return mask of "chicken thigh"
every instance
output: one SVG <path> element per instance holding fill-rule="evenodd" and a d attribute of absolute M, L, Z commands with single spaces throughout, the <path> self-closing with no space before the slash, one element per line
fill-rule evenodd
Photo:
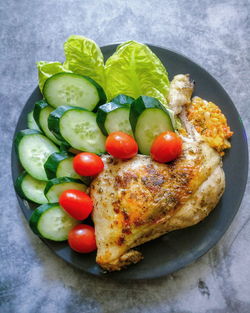
<path fill-rule="evenodd" d="M 179 113 L 181 110 L 180 118 L 186 130 L 182 136 L 183 144 L 183 153 L 178 159 L 167 164 L 163 164 L 153 161 L 150 156 L 139 155 L 129 160 L 119 160 L 107 155 L 102 156 L 105 165 L 104 169 L 92 183 L 90 187 L 90 195 L 94 202 L 93 219 L 95 226 L 95 230 L 97 246 L 97 263 L 104 269 L 110 271 L 119 270 L 128 265 L 140 261 L 143 256 L 133 248 L 173 230 L 184 228 L 196 224 L 205 218 L 217 204 L 225 189 L 225 179 L 220 155 L 204 141 L 186 117 L 184 104 L 190 100 L 191 93 L 185 89 L 188 98 L 178 108 Z"/>

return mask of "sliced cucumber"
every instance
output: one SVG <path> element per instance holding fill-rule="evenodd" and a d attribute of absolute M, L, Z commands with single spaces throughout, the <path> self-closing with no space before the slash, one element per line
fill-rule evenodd
<path fill-rule="evenodd" d="M 23 172 L 17 179 L 15 184 L 15 188 L 18 194 L 23 198 L 34 202 L 39 204 L 43 204 L 48 203 L 48 201 L 44 194 L 44 190 L 47 182 L 45 181 L 38 180 L 29 175 L 27 172 Z"/>
<path fill-rule="evenodd" d="M 116 131 L 121 131 L 126 133 L 130 135 L 134 135 L 133 134 L 129 120 L 129 113 L 130 109 L 128 108 L 120 108 L 111 112 L 107 115 L 106 120 L 104 125 L 108 133 L 109 134 Z"/>
<path fill-rule="evenodd" d="M 48 178 L 51 179 L 55 178 L 66 177 L 78 179 L 82 180 L 82 181 L 85 185 L 89 186 L 91 181 L 91 177 L 81 176 L 76 173 L 73 167 L 73 158 L 75 157 L 68 155 L 64 150 L 63 152 L 57 153 L 57 152 L 50 155 L 46 162 L 45 161 L 44 167 Z"/>
<path fill-rule="evenodd" d="M 123 105 L 127 105 L 130 106 L 135 99 L 129 96 L 123 95 L 125 94 L 121 94 L 117 96 L 111 100 L 111 102 Z"/>
<path fill-rule="evenodd" d="M 31 216 L 29 223 L 31 228 L 33 232 L 41 237 L 55 241 L 62 241 L 67 240 L 69 231 L 80 222 L 76 220 L 69 215 L 62 209 L 58 203 L 52 204 L 46 204 L 42 205 L 35 209 Z"/>
<path fill-rule="evenodd" d="M 51 154 L 45 163 L 44 166 L 46 173 L 49 179 L 63 177 L 68 177 L 78 179 L 82 178 L 74 171 L 73 164 L 73 157 L 70 157 L 67 153 L 63 152 L 59 153 L 55 153 Z"/>
<path fill-rule="evenodd" d="M 75 107 L 69 106 L 62 106 L 53 111 L 49 116 L 48 121 L 49 129 L 61 140 L 72 147 L 81 151 L 85 151 L 92 152 L 98 154 L 105 152 L 105 137 L 102 133 L 97 124 L 96 119 L 96 114 L 88 111 L 82 108 Z"/>
<path fill-rule="evenodd" d="M 39 180 L 48 180 L 46 173 L 44 169 L 44 165 L 49 155 L 55 152 L 58 152 L 59 150 L 55 144 L 46 137 L 36 130 L 27 129 L 18 132 L 15 138 L 15 145 L 19 159 L 21 163 L 24 168 L 30 175 Z"/>
<path fill-rule="evenodd" d="M 50 106 L 49 106 L 47 102 L 43 100 L 36 102 L 34 107 L 34 111 L 33 115 L 36 122 L 48 138 L 58 145 L 60 145 L 60 142 L 53 134 L 49 129 L 48 126 L 48 117 L 51 112 L 54 111 L 54 108 Z"/>
<path fill-rule="evenodd" d="M 77 74 L 71 73 L 59 73 L 52 76 L 48 79 L 46 81 L 43 89 L 43 93 L 46 100 L 51 106 L 56 108 L 63 105 L 70 105 L 80 107 L 87 109 L 91 111 L 100 105 L 106 102 L 106 96 L 101 86 L 89 77 Z"/>
<path fill-rule="evenodd" d="M 69 157 L 63 160 L 59 163 L 57 168 L 56 177 L 68 177 L 77 179 L 81 179 L 81 178 L 75 171 L 73 167 L 73 157 Z"/>
<path fill-rule="evenodd" d="M 32 111 L 28 113 L 27 118 L 27 125 L 29 129 L 39 130 L 37 131 L 41 130 L 40 129 L 35 120 L 33 116 L 33 111 Z"/>
<path fill-rule="evenodd" d="M 44 168 L 48 178 L 51 179 L 56 178 L 61 176 L 57 176 L 57 170 L 59 163 L 68 158 L 68 154 L 64 151 L 60 151 L 62 152 L 56 152 L 50 155 L 44 165 Z M 66 176 L 68 175 L 63 175 L 63 177 Z"/>
<path fill-rule="evenodd" d="M 53 203 L 58 202 L 60 196 L 63 191 L 70 189 L 74 189 L 84 191 L 86 191 L 87 187 L 87 186 L 83 184 L 80 180 L 67 177 L 63 177 L 59 178 L 55 178 L 48 181 L 44 191 L 44 193 L 49 202 L 49 203 Z"/>
<path fill-rule="evenodd" d="M 168 131 L 174 131 L 171 119 L 168 113 L 157 99 L 151 97 L 145 96 L 141 96 L 134 101 L 131 105 L 129 118 L 140 152 L 147 155 L 150 154 L 150 149 L 154 140 L 156 136 L 163 132 Z"/>
<path fill-rule="evenodd" d="M 128 105 L 115 103 L 112 102 L 104 104 L 98 108 L 97 114 L 97 118 L 96 120 L 98 124 L 104 135 L 106 135 L 106 136 L 111 133 L 117 131 L 121 131 L 127 133 L 131 135 L 133 134 L 132 131 L 129 120 L 129 113 L 130 109 Z"/>

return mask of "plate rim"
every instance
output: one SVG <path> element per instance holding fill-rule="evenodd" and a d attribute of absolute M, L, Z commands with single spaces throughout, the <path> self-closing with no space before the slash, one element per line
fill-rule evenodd
<path fill-rule="evenodd" d="M 106 274 L 97 273 L 88 271 L 80 267 L 59 255 L 48 242 L 44 239 L 38 236 L 38 238 L 44 242 L 49 249 L 61 259 L 72 267 L 84 272 L 89 275 L 109 280 L 134 281 L 142 280 L 155 279 L 162 277 L 165 277 L 186 267 L 195 262 L 199 259 L 215 246 L 216 246 L 223 237 L 228 230 L 240 208 L 246 190 L 249 168 L 249 149 L 247 133 L 242 120 L 236 106 L 227 92 L 217 79 L 213 76 L 203 67 L 199 63 L 195 62 L 192 58 L 188 57 L 181 53 L 175 50 L 169 49 L 163 46 L 147 43 L 143 43 L 151 48 L 160 49 L 169 53 L 175 54 L 191 63 L 197 67 L 204 73 L 210 77 L 221 89 L 231 102 L 233 108 L 238 117 L 242 121 L 241 126 L 241 130 L 246 136 L 246 164 L 247 170 L 242 178 L 242 182 L 243 188 L 237 202 L 237 209 L 233 213 L 230 219 L 226 224 L 222 232 L 219 232 L 214 235 L 213 239 L 206 247 L 202 249 L 192 257 L 186 257 L 185 262 L 176 266 L 175 270 L 165 271 L 156 275 L 151 275 L 146 273 L 144 277 L 138 277 L 134 278 L 130 277 L 119 277 L 119 272 L 113 272 Z M 17 132 L 17 128 L 20 117 L 25 109 L 26 105 L 29 100 L 39 87 L 37 86 L 32 92 L 26 101 L 18 117 L 12 139 L 11 158 L 11 170 L 12 182 L 14 190 L 18 203 L 27 222 L 28 220 L 24 211 L 24 199 L 21 199 L 15 190 L 14 183 L 15 182 L 14 177 L 13 158 L 16 151 L 14 143 L 14 139 Z M 105 49 L 112 48 L 116 49 L 121 42 L 119 40 L 118 42 L 110 43 L 100 46 L 101 50 Z"/>

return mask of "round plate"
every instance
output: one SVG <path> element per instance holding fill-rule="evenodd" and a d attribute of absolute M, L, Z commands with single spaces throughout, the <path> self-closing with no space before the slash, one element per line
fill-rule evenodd
<path fill-rule="evenodd" d="M 195 226 L 169 233 L 157 239 L 140 246 L 139 249 L 144 255 L 144 259 L 136 265 L 132 265 L 120 272 L 104 273 L 100 267 L 95 263 L 95 253 L 84 255 L 76 253 L 69 248 L 67 242 L 59 243 L 47 240 L 43 240 L 58 256 L 74 266 L 91 274 L 119 279 L 139 279 L 154 278 L 169 274 L 189 264 L 194 261 L 205 253 L 216 244 L 228 228 L 239 208 L 244 192 L 247 180 L 248 166 L 248 153 L 246 133 L 239 115 L 235 107 L 230 98 L 218 82 L 207 72 L 197 64 L 185 57 L 175 52 L 160 47 L 149 45 L 152 50 L 161 60 L 168 70 L 169 78 L 172 79 L 174 75 L 181 73 L 189 73 L 191 78 L 195 80 L 196 85 L 194 94 L 211 101 L 215 102 L 226 116 L 229 124 L 234 134 L 231 141 L 233 147 L 226 152 L 223 161 L 223 166 L 226 176 L 226 189 L 220 202 L 210 215 L 206 219 Z M 27 128 L 27 113 L 31 111 L 35 102 L 43 97 L 37 87 L 28 100 L 19 118 L 15 133 L 20 130 Z M 22 171 L 13 146 L 12 149 L 12 172 L 14 181 Z M 24 200 L 18 197 L 18 201 L 27 220 L 28 220 L 35 205 Z M 113 44 L 101 48 L 105 58 L 108 58 L 115 51 L 117 44 Z"/>

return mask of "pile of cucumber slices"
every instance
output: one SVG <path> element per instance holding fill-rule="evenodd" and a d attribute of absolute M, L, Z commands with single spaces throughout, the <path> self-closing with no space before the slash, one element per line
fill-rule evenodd
<path fill-rule="evenodd" d="M 92 177 L 81 177 L 73 169 L 73 152 L 84 151 L 95 153 L 100 155 L 105 153 L 105 146 L 106 136 L 115 131 L 120 131 L 130 134 L 137 141 L 140 153 L 148 155 L 154 138 L 159 134 L 165 131 L 174 130 L 171 114 L 157 99 L 143 95 L 136 99 L 123 95 L 119 95 L 107 103 L 106 95 L 102 87 L 89 77 L 71 73 L 57 73 L 46 80 L 43 90 L 44 99 L 35 103 L 33 111 L 28 114 L 27 119 L 28 129 L 19 131 L 15 138 L 15 147 L 24 172 L 18 177 L 15 185 L 17 193 L 23 198 L 41 205 L 33 213 L 30 220 L 30 226 L 35 233 L 45 238 L 57 241 L 66 240 L 68 231 L 79 222 L 70 217 L 58 204 L 59 197 L 62 192 L 69 189 L 75 189 L 87 192 Z"/>

